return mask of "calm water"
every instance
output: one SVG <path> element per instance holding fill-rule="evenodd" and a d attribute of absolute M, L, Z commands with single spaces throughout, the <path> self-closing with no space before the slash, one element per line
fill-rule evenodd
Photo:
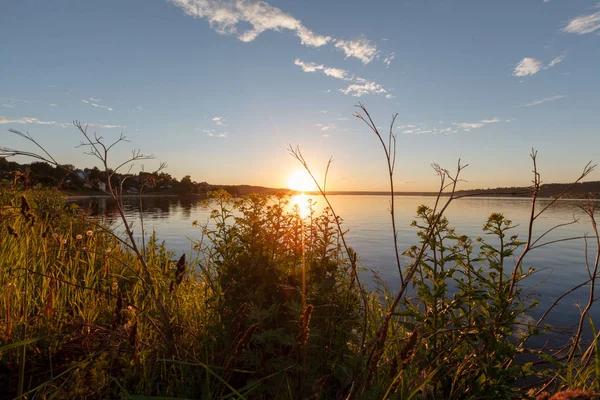
<path fill-rule="evenodd" d="M 362 265 L 372 271 L 376 271 L 393 289 L 399 282 L 395 261 L 389 211 L 389 198 L 385 196 L 346 196 L 340 195 L 329 198 L 337 213 L 343 218 L 349 244 L 358 253 Z M 525 263 L 525 268 L 534 267 L 538 272 L 525 281 L 528 291 L 537 294 L 542 306 L 537 309 L 541 311 L 559 295 L 589 278 L 585 264 L 585 241 L 581 239 L 553 244 L 531 252 Z M 155 230 L 168 247 L 179 254 L 191 251 L 190 239 L 198 239 L 200 235 L 199 229 L 192 226 L 193 221 L 206 222 L 210 211 L 197 198 L 156 197 L 144 199 L 144 224 L 148 232 Z M 482 228 L 488 216 L 493 212 L 501 212 L 514 223 L 520 225 L 514 230 L 524 241 L 530 212 L 530 199 L 471 198 L 456 200 L 449 208 L 446 215 L 459 234 L 465 234 L 473 238 L 484 235 Z M 578 207 L 584 203 L 577 201 L 564 200 L 558 202 L 537 219 L 534 231 L 535 238 L 554 226 L 580 218 L 579 223 L 557 229 L 546 236 L 541 242 L 580 236 L 593 233 L 590 221 Z M 397 223 L 400 249 L 403 250 L 417 243 L 416 230 L 409 225 L 416 213 L 415 209 L 422 204 L 433 205 L 434 197 L 398 196 L 396 200 Z M 564 299 L 547 322 L 562 325 L 575 323 L 580 315 L 575 303 L 586 304 L 589 286 L 585 286 Z M 96 211 L 109 216 L 114 213 L 114 208 L 107 199 L 79 200 L 80 205 L 92 205 Z M 137 199 L 126 200 L 127 215 L 135 222 L 134 229 L 139 235 L 140 229 Z M 595 250 L 594 241 L 589 240 L 590 262 L 593 262 Z M 365 281 L 372 280 L 372 272 L 367 272 L 364 277 Z M 538 208 L 543 207 L 549 200 L 540 200 Z M 317 198 L 317 205 L 322 207 L 324 202 Z M 600 317 L 597 307 L 594 320 Z"/>

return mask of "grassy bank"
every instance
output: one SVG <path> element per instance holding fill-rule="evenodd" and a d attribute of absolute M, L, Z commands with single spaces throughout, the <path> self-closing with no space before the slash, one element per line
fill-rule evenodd
<path fill-rule="evenodd" d="M 417 263 L 418 271 L 411 280 L 417 295 L 404 297 L 394 306 L 395 297 L 381 281 L 376 291 L 366 292 L 358 278 L 360 262 L 339 233 L 337 219 L 329 208 L 301 219 L 299 212 L 287 212 L 287 198 L 254 195 L 234 200 L 224 192 L 213 193 L 211 224 L 199 228 L 195 255 L 189 260 L 170 252 L 154 237 L 136 252 L 129 240 L 114 235 L 107 226 L 66 202 L 56 191 L 22 190 L 6 185 L 1 190 L 0 284 L 4 291 L 0 297 L 0 385 L 8 389 L 1 396 L 9 398 L 150 398 L 154 396 L 186 398 L 509 398 L 534 396 L 541 387 L 553 392 L 567 388 L 597 391 L 599 359 L 595 345 L 579 343 L 573 357 L 547 349 L 528 348 L 528 337 L 543 334 L 543 326 L 519 327 L 519 316 L 535 304 L 521 298 L 519 290 L 510 291 L 513 275 L 506 262 L 524 244 L 509 234 L 511 223 L 499 214 L 493 214 L 484 227 L 493 236 L 475 252 L 472 240 L 455 232 L 448 221 L 425 206 L 418 209 L 415 223 L 421 230 L 416 245 L 406 251 Z M 517 280 L 526 279 L 528 272 L 519 272 Z"/>

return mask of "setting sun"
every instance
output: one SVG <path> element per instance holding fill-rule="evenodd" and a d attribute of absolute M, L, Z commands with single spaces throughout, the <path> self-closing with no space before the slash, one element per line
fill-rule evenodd
<path fill-rule="evenodd" d="M 316 185 L 310 175 L 304 170 L 298 170 L 288 177 L 288 188 L 293 190 L 305 192 L 308 191 L 313 191 L 317 189 Z"/>

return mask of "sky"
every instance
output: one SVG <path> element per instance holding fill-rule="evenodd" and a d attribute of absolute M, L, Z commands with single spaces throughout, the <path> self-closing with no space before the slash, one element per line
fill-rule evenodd
<path fill-rule="evenodd" d="M 358 103 L 366 106 L 384 136 L 388 134 L 392 115 L 398 114 L 392 130 L 397 137 L 396 189 L 400 191 L 434 191 L 439 183 L 431 166 L 432 162 L 454 171 L 459 159 L 470 166 L 463 171 L 461 189 L 528 185 L 531 180 L 531 148 L 538 150 L 538 167 L 544 182 L 567 182 L 576 178 L 588 161 L 600 162 L 600 2 L 596 0 L 430 0 L 366 1 L 298 0 L 294 1 L 210 0 L 3 0 L 0 4 L 0 146 L 31 150 L 28 144 L 7 131 L 11 128 L 29 132 L 61 162 L 83 167 L 98 164 L 78 146 L 82 136 L 71 123 L 76 119 L 109 142 L 123 133 L 130 141 L 119 144 L 109 160 L 116 166 L 136 148 L 157 157 L 136 167 L 149 171 L 166 161 L 170 175 L 217 184 L 246 184 L 285 188 L 289 176 L 302 166 L 288 154 L 288 146 L 298 146 L 320 180 L 329 159 L 333 159 L 327 182 L 329 190 L 387 190 L 387 166 L 381 145 L 366 125 L 354 116 Z M 600 180 L 596 171 L 587 179 Z"/>

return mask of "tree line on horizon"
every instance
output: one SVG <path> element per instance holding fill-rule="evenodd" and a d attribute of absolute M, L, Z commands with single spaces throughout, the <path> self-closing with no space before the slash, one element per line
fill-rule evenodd
<path fill-rule="evenodd" d="M 554 198 L 560 195 L 570 186 L 572 186 L 568 193 L 561 195 L 562 198 L 584 199 L 589 198 L 600 198 L 600 181 L 588 181 L 574 184 L 568 183 L 558 183 L 542 184 L 537 195 L 542 198 Z M 456 192 L 456 196 L 480 196 L 484 195 L 491 196 L 510 196 L 531 197 L 531 187 L 501 187 L 499 188 L 460 190 Z"/>
<path fill-rule="evenodd" d="M 102 193 L 99 186 L 103 186 L 112 170 L 106 171 L 95 166 L 91 168 L 86 167 L 81 169 L 69 164 L 54 166 L 42 161 L 38 161 L 22 164 L 0 156 L 0 180 L 19 182 L 26 188 L 41 186 L 47 188 L 58 188 L 69 193 L 78 194 L 87 194 Z M 141 171 L 136 174 L 131 173 L 127 174 L 114 173 L 111 178 L 111 182 L 115 188 L 123 182 L 122 188 L 124 193 L 136 194 L 143 185 L 145 193 L 186 195 L 191 194 L 205 195 L 211 191 L 222 189 L 233 195 L 242 195 L 252 193 L 264 194 L 271 193 L 287 193 L 288 189 L 274 189 L 265 187 L 248 185 L 213 185 L 204 181 L 200 182 L 191 179 L 191 175 L 186 175 L 179 180 L 164 171 L 156 172 L 149 172 Z M 96 185 L 86 184 L 86 181 L 92 182 Z M 77 175 L 80 179 L 74 177 L 73 173 Z"/>

